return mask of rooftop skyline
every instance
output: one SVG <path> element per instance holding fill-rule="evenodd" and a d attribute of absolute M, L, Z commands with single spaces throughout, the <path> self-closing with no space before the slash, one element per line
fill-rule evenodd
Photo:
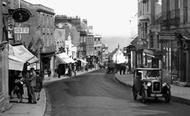
<path fill-rule="evenodd" d="M 93 29 L 94 33 L 100 34 L 104 37 L 128 37 L 133 35 L 137 33 L 137 23 L 135 16 L 137 12 L 137 0 L 131 1 L 130 2 L 130 3 L 125 0 L 79 0 L 81 1 L 73 0 L 58 0 L 54 1 L 50 0 L 25 0 L 27 1 L 34 4 L 41 4 L 45 6 L 49 7 L 55 10 L 56 15 L 65 15 L 73 17 L 78 16 L 82 19 L 87 19 L 89 25 L 93 26 Z"/>

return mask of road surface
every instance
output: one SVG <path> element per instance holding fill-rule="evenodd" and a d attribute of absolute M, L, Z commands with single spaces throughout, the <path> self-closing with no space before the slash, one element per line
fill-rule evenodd
<path fill-rule="evenodd" d="M 46 87 L 48 91 L 51 105 L 52 106 L 50 115 L 53 116 L 190 116 L 190 106 L 172 102 L 168 104 L 164 103 L 162 100 L 156 101 L 149 101 L 148 103 L 144 104 L 139 101 L 134 101 L 132 95 L 130 87 L 125 86 L 121 84 L 115 80 L 114 75 L 110 74 L 105 74 L 104 71 L 95 71 L 90 73 L 78 76 L 74 78 L 65 79 L 60 81 L 50 83 Z"/>

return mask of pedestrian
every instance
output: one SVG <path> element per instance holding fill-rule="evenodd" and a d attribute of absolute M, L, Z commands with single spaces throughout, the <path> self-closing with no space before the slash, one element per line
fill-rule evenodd
<path fill-rule="evenodd" d="M 121 76 L 123 73 L 123 68 L 122 64 L 119 64 L 118 68 L 120 73 Z"/>
<path fill-rule="evenodd" d="M 9 95 L 11 100 L 13 97 L 14 88 L 15 84 L 15 71 L 13 70 L 9 70 Z"/>
<path fill-rule="evenodd" d="M 17 76 L 16 74 L 16 76 L 15 79 L 16 77 L 15 82 L 14 92 L 17 96 L 19 104 L 20 103 L 22 102 L 24 90 L 23 87 L 24 84 L 22 74 L 20 71 Z"/>
<path fill-rule="evenodd" d="M 34 89 L 36 85 L 36 74 L 34 68 L 31 68 L 29 73 L 28 86 L 28 98 L 29 96 L 28 101 L 30 103 L 32 103 L 36 104 L 37 103 L 36 100 Z"/>
<path fill-rule="evenodd" d="M 42 77 L 39 72 L 36 72 L 36 82 L 35 91 L 37 100 L 41 99 L 40 98 L 40 94 L 42 87 L 43 83 L 41 82 L 43 81 Z"/>
<path fill-rule="evenodd" d="M 24 80 L 26 81 L 24 81 L 27 88 L 28 102 L 28 103 L 32 103 L 31 90 L 31 85 L 30 78 L 30 74 L 27 70 L 25 73 L 25 79 Z"/>
<path fill-rule="evenodd" d="M 73 70 L 74 76 L 76 76 L 77 68 L 76 63 L 74 63 L 73 66 Z"/>
<path fill-rule="evenodd" d="M 127 74 L 126 73 L 126 64 L 123 64 L 123 75 Z"/>
<path fill-rule="evenodd" d="M 48 77 L 52 76 L 51 75 L 51 70 L 49 70 L 51 69 L 47 70 Z"/>
<path fill-rule="evenodd" d="M 68 64 L 68 76 L 70 76 L 71 78 L 72 74 L 72 68 L 71 64 Z"/>

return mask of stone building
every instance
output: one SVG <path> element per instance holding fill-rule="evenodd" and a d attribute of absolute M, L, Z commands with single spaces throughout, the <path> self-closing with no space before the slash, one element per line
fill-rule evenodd
<path fill-rule="evenodd" d="M 88 36 L 88 29 L 87 20 L 84 20 L 84 18 L 81 22 L 80 34 L 79 45 L 78 54 L 78 58 L 85 59 L 87 58 L 87 45 L 86 41 Z"/>
<path fill-rule="evenodd" d="M 77 54 L 78 58 L 85 59 L 86 57 L 86 42 L 87 32 L 85 31 L 80 31 L 80 38 L 79 42 L 78 53 Z"/>
<path fill-rule="evenodd" d="M 35 39 L 37 39 L 36 47 L 37 47 L 40 53 L 41 65 L 41 70 L 46 71 L 51 71 L 51 74 L 54 75 L 54 68 L 55 62 L 54 57 L 56 50 L 56 46 L 54 36 L 55 27 L 54 24 L 55 19 L 54 18 L 54 14 L 55 14 L 53 9 L 47 7 L 39 4 L 34 4 L 33 6 L 33 10 L 34 8 L 36 12 L 35 18 L 36 16 L 34 24 L 35 23 L 36 23 L 35 28 L 36 28 L 35 35 L 36 36 Z"/>
<path fill-rule="evenodd" d="M 59 35 L 63 35 L 65 37 L 60 38 L 63 43 L 64 44 L 60 43 L 64 46 L 60 46 L 63 50 L 63 52 L 66 52 L 68 56 L 74 59 L 78 58 L 77 57 L 77 48 L 79 45 L 80 32 L 78 31 L 80 28 L 80 18 L 76 17 L 68 17 L 64 15 L 56 15 L 55 20 L 56 31 L 57 30 L 59 29 Z M 56 40 L 58 39 L 56 38 L 55 38 Z M 63 32 L 60 32 L 61 31 Z"/>
<path fill-rule="evenodd" d="M 139 0 L 138 3 L 138 38 L 136 48 L 136 66 L 139 67 L 155 67 L 159 68 L 160 67 L 159 63 L 161 62 L 160 55 L 159 45 L 158 40 L 159 38 L 158 34 L 160 31 L 160 23 L 155 23 L 157 22 L 155 21 L 160 22 L 158 21 L 161 16 L 161 7 L 160 0 Z"/>
<path fill-rule="evenodd" d="M 74 44 L 74 46 L 78 46 L 79 44 L 80 33 L 81 19 L 78 17 L 68 17 L 64 15 L 56 15 L 55 18 L 55 24 L 56 28 L 60 29 L 64 29 L 65 31 L 65 38 L 69 38 L 68 37 L 70 33 L 72 40 L 72 44 Z"/>
<path fill-rule="evenodd" d="M 54 71 L 54 68 L 53 70 L 54 64 L 54 55 L 56 48 L 55 49 L 54 32 L 54 10 L 45 6 L 38 4 L 32 4 L 23 0 L 9 0 L 10 5 L 10 9 L 24 8 L 30 11 L 31 13 L 30 19 L 27 21 L 22 23 L 18 23 L 10 20 L 9 22 L 14 26 L 13 39 L 10 39 L 11 44 L 17 45 L 18 44 L 22 44 L 31 52 L 41 60 L 39 69 L 42 71 L 43 70 L 47 70 L 52 72 L 53 75 Z M 23 32 L 15 31 L 15 30 L 19 28 L 21 28 L 27 30 Z"/>
<path fill-rule="evenodd" d="M 99 59 L 97 60 L 101 62 L 102 60 L 103 44 L 102 41 L 102 36 L 98 35 L 94 35 L 94 55 Z"/>
<path fill-rule="evenodd" d="M 175 83 L 186 86 L 190 86 L 190 35 L 190 0 L 162 0 L 162 17 L 161 28 L 160 37 L 159 39 L 161 43 L 161 50 L 165 52 L 163 56 L 163 67 L 161 67 L 165 70 L 165 74 L 168 78 L 168 79 L 171 83 Z"/>
<path fill-rule="evenodd" d="M 94 35 L 92 33 L 88 33 L 87 35 L 86 42 L 86 55 L 89 56 L 94 56 Z"/>
<path fill-rule="evenodd" d="M 171 83 L 175 83 L 180 84 L 185 86 L 189 86 L 190 80 L 190 74 L 189 69 L 190 71 L 189 59 L 190 31 L 190 9 L 190 0 L 138 0 L 138 15 L 139 13 L 138 20 L 138 39 L 136 42 L 137 46 L 136 57 L 137 67 L 142 65 L 143 66 L 153 66 L 154 63 L 156 66 L 163 69 L 163 74 L 165 81 Z"/>

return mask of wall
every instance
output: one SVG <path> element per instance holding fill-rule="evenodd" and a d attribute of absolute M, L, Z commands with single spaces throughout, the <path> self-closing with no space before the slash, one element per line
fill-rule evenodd
<path fill-rule="evenodd" d="M 8 51 L 7 47 L 4 47 L 7 45 L 2 45 L 2 47 L 0 47 L 0 112 L 2 112 L 6 110 L 8 108 L 9 104 L 8 88 Z M 3 39 L 4 39 L 2 35 L 3 35 L 3 29 L 2 31 L 3 25 L 3 20 L 2 22 L 4 10 L 1 9 L 3 9 L 2 6 L 3 8 L 2 4 L 2 0 L 0 0 L 0 43 L 1 43 Z"/>

